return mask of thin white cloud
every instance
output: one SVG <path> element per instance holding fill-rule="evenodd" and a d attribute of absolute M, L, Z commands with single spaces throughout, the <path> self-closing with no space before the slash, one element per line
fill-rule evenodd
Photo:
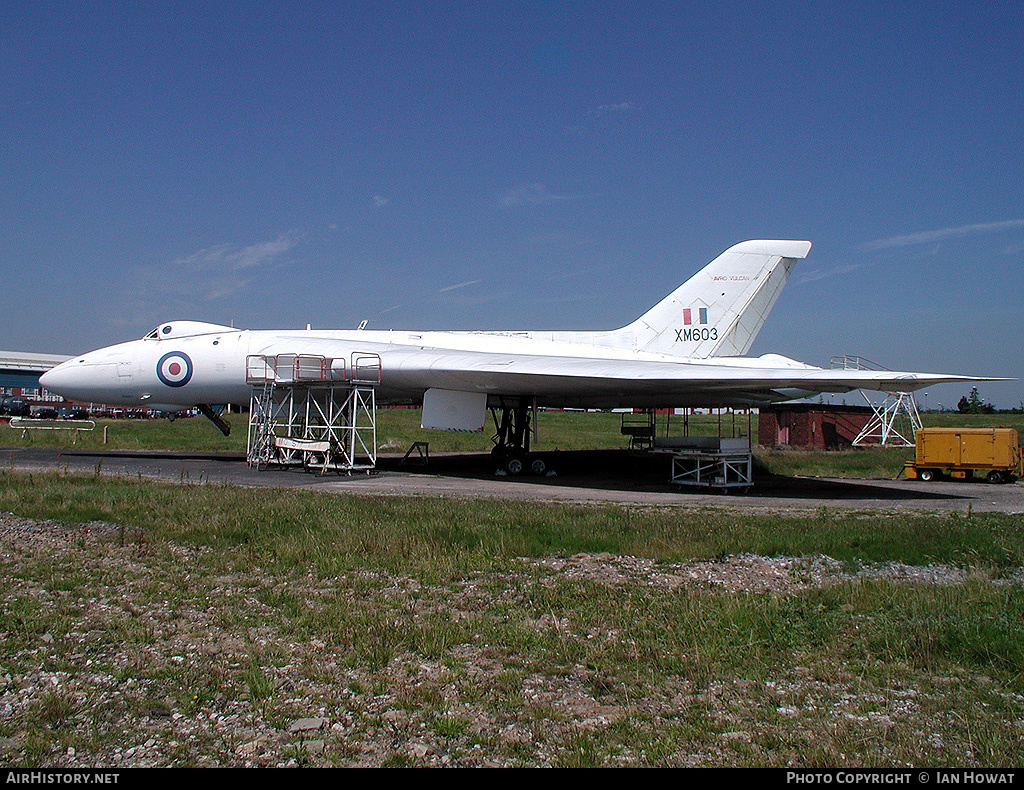
<path fill-rule="evenodd" d="M 444 293 L 455 290 L 467 287 L 482 282 L 478 279 L 463 282 L 446 287 L 439 290 L 438 293 Z"/>
<path fill-rule="evenodd" d="M 865 251 L 885 249 L 931 243 L 947 239 L 1024 228 L 1024 219 L 1015 219 L 999 222 L 973 224 L 946 228 L 913 234 L 891 237 L 877 240 L 861 245 L 860 249 Z"/>
<path fill-rule="evenodd" d="M 236 293 L 244 290 L 249 284 L 251 280 L 238 278 L 219 278 L 211 280 L 205 284 L 202 295 L 206 301 L 213 301 L 232 296 Z"/>
<path fill-rule="evenodd" d="M 548 203 L 573 200 L 579 196 L 553 194 L 545 184 L 538 182 L 517 186 L 506 193 L 500 200 L 500 205 L 507 208 L 512 207 L 547 204 Z"/>
<path fill-rule="evenodd" d="M 624 113 L 632 111 L 635 105 L 631 102 L 619 102 L 599 105 L 593 111 L 595 115 L 603 115 L 613 113 Z"/>
<path fill-rule="evenodd" d="M 811 271 L 806 273 L 796 281 L 797 286 L 836 276 L 850 273 L 869 264 L 863 263 L 859 263 L 828 270 Z"/>
<path fill-rule="evenodd" d="M 173 267 L 197 270 L 228 268 L 234 270 L 246 269 L 266 265 L 275 261 L 283 254 L 295 246 L 295 240 L 286 234 L 273 241 L 257 243 L 243 247 L 230 244 L 222 244 L 207 248 L 172 262 Z"/>
<path fill-rule="evenodd" d="M 132 278 L 134 294 L 131 300 L 144 314 L 167 313 L 183 315 L 194 312 L 197 302 L 218 302 L 232 298 L 249 289 L 260 271 L 281 263 L 283 256 L 295 247 L 299 240 L 298 234 L 284 234 L 273 240 L 246 245 L 218 244 L 173 260 L 168 264 L 137 267 Z"/>
<path fill-rule="evenodd" d="M 380 208 L 386 206 L 389 202 L 389 198 L 379 194 L 373 196 L 373 202 L 375 207 Z"/>

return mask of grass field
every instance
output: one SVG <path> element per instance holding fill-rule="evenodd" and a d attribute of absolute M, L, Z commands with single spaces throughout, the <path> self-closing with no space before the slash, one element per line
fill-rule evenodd
<path fill-rule="evenodd" d="M 102 476 L 0 474 L 0 763 L 23 766 L 445 765 L 556 766 L 1008 766 L 1024 758 L 1024 526 L 1016 515 L 861 513 L 825 508 L 803 514 L 330 495 L 212 485 L 170 485 Z M 77 448 L 244 452 L 245 415 L 231 415 L 232 436 L 225 438 L 203 419 L 102 422 Z M 894 448 L 820 452 L 757 450 L 760 473 L 892 478 L 913 452 Z M 626 447 L 617 413 L 542 412 L 539 448 L 568 450 Z M 414 441 L 429 441 L 432 453 L 487 451 L 490 435 L 420 430 L 417 410 L 380 410 L 377 426 L 381 453 L 402 453 Z M 1024 430 L 1022 416 L 929 414 L 927 425 L 1008 425 Z M 72 446 L 68 434 L 22 435 L 0 425 L 0 446 Z M 694 434 L 717 434 L 718 417 L 697 416 L 689 424 Z M 312 717 L 325 725 L 305 735 L 289 726 Z"/>
<path fill-rule="evenodd" d="M 0 758 L 7 765 L 467 765 L 1013 766 L 1024 757 L 1024 593 L 1018 579 L 1024 559 L 1024 534 L 1018 516 L 857 513 L 826 509 L 807 514 L 585 506 L 430 498 L 332 496 L 293 491 L 164 484 L 104 477 L 0 474 L 0 511 L 52 523 L 5 521 L 0 536 Z M 311 716 L 329 722 L 310 736 L 290 732 L 288 726 Z"/>

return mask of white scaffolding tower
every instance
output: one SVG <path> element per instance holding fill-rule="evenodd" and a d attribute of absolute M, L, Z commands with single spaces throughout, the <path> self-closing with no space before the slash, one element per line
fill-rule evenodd
<path fill-rule="evenodd" d="M 252 386 L 247 443 L 247 459 L 250 466 L 265 468 L 271 465 L 296 466 L 323 473 L 330 469 L 343 473 L 374 470 L 377 458 L 375 415 L 375 392 L 381 376 L 380 358 L 375 353 L 353 353 L 349 361 L 301 354 L 252 355 L 247 358 L 247 382 Z"/>
<path fill-rule="evenodd" d="M 880 404 L 873 402 L 867 394 L 862 391 L 863 396 L 873 412 L 872 417 L 852 442 L 853 446 L 872 446 L 911 447 L 915 445 L 915 433 L 922 427 L 922 423 L 916 401 L 911 392 L 888 393 Z M 832 358 L 832 367 L 848 370 L 888 370 L 861 357 L 844 355 Z"/>

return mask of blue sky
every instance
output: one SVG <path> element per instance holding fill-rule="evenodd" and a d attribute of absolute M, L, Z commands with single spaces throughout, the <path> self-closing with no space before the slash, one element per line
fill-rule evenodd
<path fill-rule="evenodd" d="M 627 323 L 731 244 L 749 238 L 799 238 L 813 241 L 753 349 L 826 365 L 831 354 L 856 353 L 893 368 L 1024 378 L 1019 352 L 1024 271 L 1024 4 L 1017 2 L 713 2 L 333 2 L 10 2 L 0 8 L 0 274 L 3 278 L 0 348 L 69 354 L 143 335 L 160 321 L 187 318 L 252 327 L 353 327 L 366 318 L 371 328 L 609 328 Z M 982 384 L 981 396 L 1005 407 L 1024 401 L 1024 384 Z M 950 384 L 928 393 L 927 405 L 955 403 L 962 389 Z"/>

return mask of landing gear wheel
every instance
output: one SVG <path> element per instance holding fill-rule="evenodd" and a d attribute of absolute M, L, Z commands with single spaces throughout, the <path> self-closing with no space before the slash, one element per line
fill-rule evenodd
<path fill-rule="evenodd" d="M 507 402 L 502 398 L 500 405 L 491 409 L 496 431 L 492 439 L 495 445 L 491 456 L 499 465 L 499 473 L 517 476 L 530 471 L 536 472 L 535 457 L 530 454 L 530 443 L 532 431 L 530 427 L 531 417 L 531 408 L 535 411 L 536 407 L 526 396 L 517 398 L 518 402 Z"/>

